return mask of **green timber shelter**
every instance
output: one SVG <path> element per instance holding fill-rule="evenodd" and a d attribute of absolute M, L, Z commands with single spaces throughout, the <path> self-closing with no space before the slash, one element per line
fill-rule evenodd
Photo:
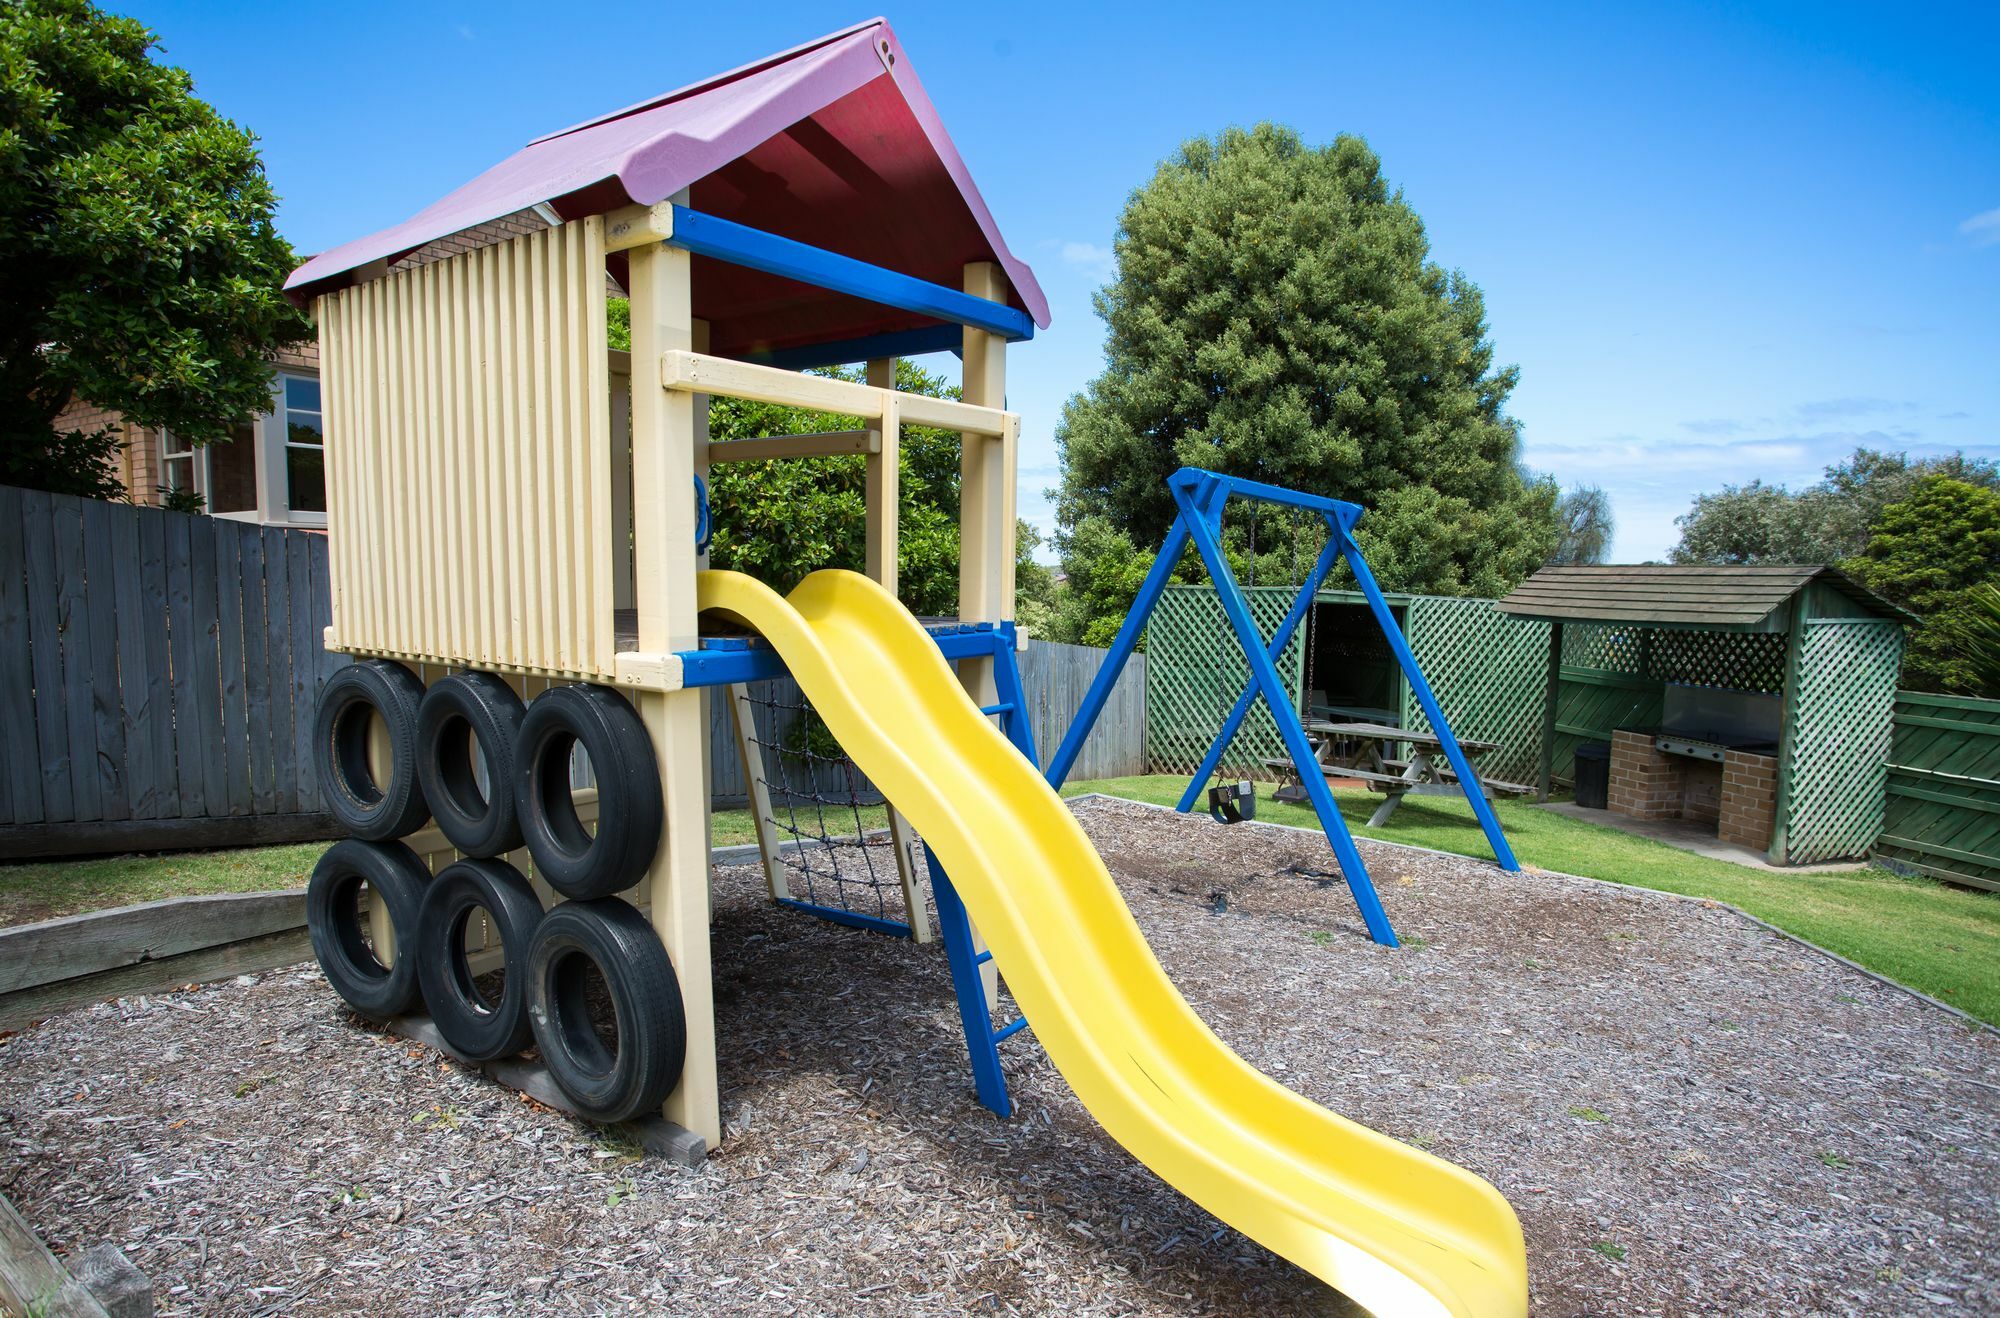
<path fill-rule="evenodd" d="M 1781 698 L 1775 811 L 1769 857 L 1773 864 L 1809 863 L 1865 855 L 1880 832 L 1906 613 L 1832 567 L 1808 565 L 1643 565 L 1545 567 L 1496 604 L 1498 614 L 1546 628 L 1539 775 L 1543 793 L 1572 763 L 1577 743 L 1605 739 L 1612 729 L 1656 730 L 1660 723 L 1668 683 L 1771 694 Z"/>

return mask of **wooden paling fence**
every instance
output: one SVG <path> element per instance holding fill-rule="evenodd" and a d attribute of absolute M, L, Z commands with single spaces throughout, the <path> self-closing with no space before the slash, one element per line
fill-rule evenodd
<path fill-rule="evenodd" d="M 328 615 L 326 539 L 323 535 L 0 486 L 0 857 L 274 841 L 330 835 L 310 757 L 304 753 L 321 684 L 348 659 L 323 650 L 320 636 Z"/>
<path fill-rule="evenodd" d="M 330 619 L 327 536 L 319 534 L 0 486 L 0 860 L 96 852 L 238 845 L 332 837 L 308 747 L 321 685 L 349 658 L 323 650 L 322 634 Z M 1102 660 L 1102 650 L 1032 641 L 1020 660 L 1038 747 L 1047 762 Z M 1080 779 L 1144 772 L 1145 664 L 1135 655 L 1075 770 Z M 714 701 L 711 747 L 716 797 L 739 800 L 746 789 L 726 704 Z"/>
<path fill-rule="evenodd" d="M 1874 855 L 1895 865 L 1954 882 L 2000 891 L 2000 701 L 1898 691 L 1896 698 L 1894 732 L 1888 767 L 1884 816 Z"/>

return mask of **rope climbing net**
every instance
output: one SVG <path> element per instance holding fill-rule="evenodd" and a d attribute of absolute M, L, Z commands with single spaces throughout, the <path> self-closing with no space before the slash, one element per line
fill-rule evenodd
<path fill-rule="evenodd" d="M 769 808 L 764 820 L 776 833 L 792 901 L 897 923 L 906 921 L 904 895 L 882 796 L 862 774 L 803 694 L 789 680 L 754 684 L 748 693 L 752 712 L 751 752 L 761 760 Z"/>

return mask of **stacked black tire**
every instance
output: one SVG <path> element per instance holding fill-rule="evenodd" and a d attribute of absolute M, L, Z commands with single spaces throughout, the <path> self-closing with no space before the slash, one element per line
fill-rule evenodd
<path fill-rule="evenodd" d="M 380 1020 L 427 1008 L 446 1044 L 469 1061 L 490 1062 L 536 1046 L 551 1076 L 584 1116 L 618 1122 L 657 1108 L 678 1081 L 684 1059 L 685 1021 L 676 976 L 667 954 L 641 913 L 615 895 L 643 877 L 659 844 L 663 824 L 659 770 L 644 726 L 625 699 L 605 687 L 552 687 L 526 706 L 507 683 L 491 673 L 457 672 L 426 687 L 409 668 L 372 659 L 342 668 L 326 686 L 316 717 L 314 750 L 327 809 L 350 836 L 327 850 L 308 888 L 308 930 L 327 981 L 358 1013 Z M 506 973 L 496 1001 L 477 982 L 465 945 L 471 921 L 482 914 L 501 943 Z M 433 876 L 403 839 L 432 820 L 464 857 Z M 582 745 L 598 778 L 598 819 L 594 832 L 580 820 L 571 786 L 572 749 Z M 365 885 L 386 914 L 395 950 L 385 963 L 372 947 L 357 898 Z M 545 913 L 533 886 L 503 857 L 525 846 L 540 877 L 567 899 Z M 377 718 L 388 735 L 388 780 L 379 783 L 370 766 L 370 738 Z M 608 1038 L 600 1028 L 606 996 L 615 1025 Z"/>

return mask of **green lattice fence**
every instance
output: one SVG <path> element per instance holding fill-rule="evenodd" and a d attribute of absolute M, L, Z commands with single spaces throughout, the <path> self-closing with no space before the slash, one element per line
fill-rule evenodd
<path fill-rule="evenodd" d="M 1499 743 L 1498 748 L 1476 761 L 1481 773 L 1499 779 L 1530 783 L 1538 769 L 1549 647 L 1547 624 L 1501 615 L 1490 598 L 1412 597 L 1404 620 L 1406 639 L 1449 724 L 1458 736 Z M 1404 685 L 1403 726 L 1419 731 L 1431 728 L 1408 684 Z"/>
<path fill-rule="evenodd" d="M 1662 708 L 1662 685 L 1646 675 L 1649 633 L 1643 629 L 1568 623 L 1564 628 L 1562 662 L 1552 774 L 1558 780 L 1574 782 L 1574 757 L 1577 746 L 1586 742 L 1608 742 L 1614 729 L 1657 724 Z"/>
<path fill-rule="evenodd" d="M 1147 756 L 1155 772 L 1193 773 L 1250 676 L 1248 663 L 1211 586 L 1173 586 L 1164 591 L 1147 627 Z M 1264 772 L 1258 761 L 1285 754 L 1272 713 L 1259 699 L 1223 758 L 1221 768 L 1238 773 Z M 1283 619 L 1295 592 L 1287 587 L 1255 587 L 1244 590 L 1253 618 L 1267 642 Z M 1297 709 L 1303 670 L 1303 635 L 1289 643 L 1277 668 Z"/>
<path fill-rule="evenodd" d="M 1646 675 L 1656 681 L 1720 686 L 1779 694 L 1783 693 L 1786 639 L 1782 633 L 1736 633 L 1701 631 L 1655 630 L 1646 634 Z"/>
<path fill-rule="evenodd" d="M 1791 713 L 1791 759 L 1783 769 L 1790 779 L 1785 858 L 1792 864 L 1865 856 L 1882 830 L 1886 770 L 1891 747 L 1897 679 L 1904 645 L 1901 626 L 1886 619 L 1808 619 L 1802 636 L 1797 709 Z"/>
<path fill-rule="evenodd" d="M 1954 882 L 2000 891 L 2000 701 L 1906 692 L 1896 695 L 1893 742 L 1889 757 L 1883 825 L 1874 853 L 1900 866 Z"/>

